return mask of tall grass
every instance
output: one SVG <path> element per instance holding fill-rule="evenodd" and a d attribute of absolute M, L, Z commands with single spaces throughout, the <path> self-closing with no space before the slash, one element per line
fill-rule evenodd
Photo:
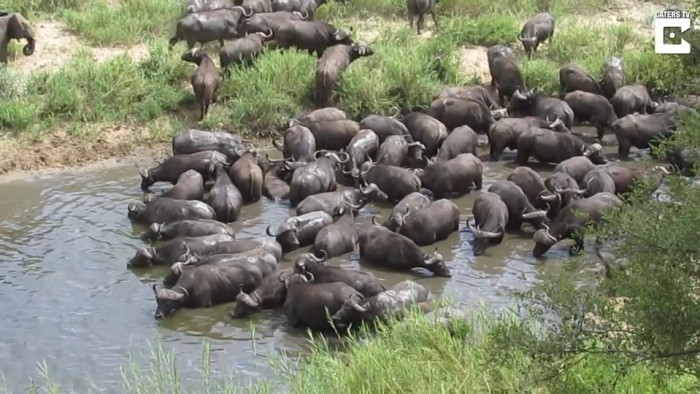
<path fill-rule="evenodd" d="M 136 63 L 124 55 L 99 63 L 92 59 L 87 52 L 82 52 L 62 69 L 56 73 L 44 72 L 29 78 L 25 86 L 22 80 L 10 79 L 14 89 L 19 91 L 0 105 L 0 126 L 20 131 L 48 127 L 63 122 L 87 123 L 109 121 L 126 121 L 147 122 L 177 108 L 189 98 L 181 86 L 190 68 L 173 54 L 169 54 L 164 44 L 152 46 L 148 57 Z"/>
<path fill-rule="evenodd" d="M 62 13 L 62 17 L 70 28 L 85 38 L 88 43 L 98 45 L 120 45 L 144 42 L 149 39 L 173 34 L 175 25 L 182 8 L 180 2 L 171 0 L 123 0 L 119 6 L 108 6 L 106 0 L 100 1 L 94 0 L 80 10 L 67 9 Z"/>

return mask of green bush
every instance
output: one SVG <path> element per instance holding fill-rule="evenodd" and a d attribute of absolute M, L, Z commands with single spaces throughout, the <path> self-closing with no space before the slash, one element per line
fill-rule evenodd
<path fill-rule="evenodd" d="M 63 10 L 70 9 L 75 9 L 79 10 L 91 3 L 95 0 L 3 0 L 2 9 L 14 12 L 18 12 L 27 18 L 31 19 L 40 16 L 45 16 L 55 14 L 60 14 Z"/>

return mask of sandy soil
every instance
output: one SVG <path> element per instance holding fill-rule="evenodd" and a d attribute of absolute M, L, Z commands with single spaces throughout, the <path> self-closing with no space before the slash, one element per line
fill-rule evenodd
<path fill-rule="evenodd" d="M 142 44 L 129 47 L 93 47 L 86 45 L 75 35 L 68 31 L 62 23 L 55 21 L 38 21 L 33 25 L 37 40 L 35 54 L 29 57 L 22 55 L 20 51 L 16 53 L 14 58 L 10 60 L 12 68 L 28 73 L 32 73 L 40 71 L 54 71 L 59 69 L 73 58 L 81 48 L 89 50 L 96 61 L 104 61 L 125 53 L 135 59 L 140 59 L 148 55 L 148 47 Z"/>

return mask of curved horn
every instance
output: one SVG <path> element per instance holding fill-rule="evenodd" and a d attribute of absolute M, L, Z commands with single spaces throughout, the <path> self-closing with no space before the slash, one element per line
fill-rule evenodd
<path fill-rule="evenodd" d="M 581 195 L 585 194 L 585 189 L 582 190 L 577 188 L 570 188 L 560 189 L 556 187 L 555 188 L 555 192 L 559 194 L 569 193 Z M 592 179 L 592 178 L 587 182 L 588 185 Z M 543 200 L 547 201 L 551 201 L 550 200 L 546 200 L 544 197 Z"/>
<path fill-rule="evenodd" d="M 390 116 L 390 118 L 395 119 L 400 115 L 401 111 L 401 109 L 397 106 L 393 106 L 393 107 L 395 110 L 396 111 L 394 115 Z"/>
<path fill-rule="evenodd" d="M 149 170 L 147 168 L 143 167 L 139 169 L 139 174 L 144 178 L 149 178 Z"/>
<path fill-rule="evenodd" d="M 347 300 L 348 305 L 350 306 L 359 312 L 361 312 L 362 313 L 367 312 L 368 309 L 360 305 L 355 301 L 350 298 L 350 299 Z"/>
<path fill-rule="evenodd" d="M 310 257 L 313 261 L 318 262 L 322 262 L 326 260 L 327 258 L 327 254 L 325 250 L 321 250 L 317 252 L 321 252 L 323 255 L 323 257 L 317 257 L 315 253 L 310 253 Z"/>
<path fill-rule="evenodd" d="M 152 286 L 152 287 L 154 294 L 157 294 L 157 285 L 155 282 Z"/>
<path fill-rule="evenodd" d="M 312 273 L 308 272 L 306 272 L 302 275 L 302 279 L 303 277 L 305 281 L 309 282 L 313 282 L 315 281 L 315 277 Z"/>
<path fill-rule="evenodd" d="M 474 227 L 474 224 L 473 226 L 469 220 L 467 223 L 470 230 L 474 233 L 475 237 L 480 238 L 497 238 L 501 236 L 503 232 L 490 232 L 479 229 L 478 226 Z"/>
<path fill-rule="evenodd" d="M 545 210 L 538 210 L 531 212 L 527 213 L 523 213 L 521 217 L 524 219 L 547 218 L 547 211 Z"/>
<path fill-rule="evenodd" d="M 261 32 L 261 35 L 265 38 L 271 38 L 273 35 L 273 31 L 272 29 L 268 27 L 269 34 L 267 34 L 267 35 Z"/>
<path fill-rule="evenodd" d="M 310 16 L 309 12 L 305 10 L 304 12 L 303 10 L 304 14 L 304 15 L 301 16 L 303 20 L 308 20 L 309 16 Z"/>
<path fill-rule="evenodd" d="M 245 17 L 249 17 L 253 15 L 253 9 L 249 10 L 250 12 L 251 13 L 246 13 L 247 9 L 241 6 L 235 6 L 230 9 L 240 9 Z"/>
<path fill-rule="evenodd" d="M 241 150 L 241 145 L 236 145 L 234 148 L 234 153 L 238 156 L 240 157 L 241 156 L 246 152 Z"/>
<path fill-rule="evenodd" d="M 406 145 L 410 148 L 411 147 L 416 147 L 416 146 L 422 149 L 422 150 L 426 150 L 426 147 L 421 142 L 415 141 L 417 142 L 410 142 Z"/>
<path fill-rule="evenodd" d="M 278 234 L 273 234 L 271 231 L 272 224 L 270 224 L 266 229 L 267 236 L 268 235 L 272 237 L 277 237 Z"/>
<path fill-rule="evenodd" d="M 371 220 L 373 225 L 380 226 L 382 225 L 379 223 L 377 223 L 376 218 L 379 216 L 377 215 L 373 215 Z"/>
<path fill-rule="evenodd" d="M 285 279 L 281 278 L 284 276 L 285 272 L 283 271 L 281 272 L 280 273 L 278 277 L 279 281 L 284 283 L 285 282 L 286 282 L 288 278 L 283 278 Z"/>
<path fill-rule="evenodd" d="M 332 156 L 335 159 L 340 163 L 343 164 L 349 161 L 350 159 L 350 157 L 348 153 L 344 152 L 340 152 L 337 154 L 333 153 Z M 339 156 L 344 154 L 345 160 L 341 160 Z"/>
<path fill-rule="evenodd" d="M 185 247 L 185 252 L 184 252 L 178 256 L 178 262 L 184 255 L 184 260 L 181 261 L 185 264 L 187 264 L 191 263 L 190 259 L 189 258 L 191 254 L 191 250 L 190 249 L 186 243 L 183 243 L 184 249 Z"/>
<path fill-rule="evenodd" d="M 322 155 L 324 155 L 329 152 L 326 150 L 319 150 L 313 153 L 315 154 L 313 155 L 314 159 L 320 159 L 318 158 Z"/>
<path fill-rule="evenodd" d="M 189 296 L 189 293 L 187 289 L 181 286 L 178 286 L 179 289 L 181 289 L 185 296 Z"/>

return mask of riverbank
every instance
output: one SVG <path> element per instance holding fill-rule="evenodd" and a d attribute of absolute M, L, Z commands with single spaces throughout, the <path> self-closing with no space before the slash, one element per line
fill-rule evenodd
<path fill-rule="evenodd" d="M 66 167 L 139 153 L 144 148 L 159 151 L 175 133 L 190 127 L 227 131 L 264 139 L 281 132 L 288 118 L 312 109 L 309 95 L 313 88 L 315 58 L 297 51 L 269 51 L 250 69 L 236 69 L 222 87 L 221 103 L 200 123 L 188 78 L 194 66 L 179 60 L 184 45 L 169 53 L 166 42 L 180 9 L 171 2 L 115 1 L 105 8 L 100 0 L 70 0 L 59 6 L 52 2 L 9 4 L 37 23 L 38 47 L 34 56 L 24 57 L 16 44 L 11 45 L 13 53 L 8 69 L 0 71 L 0 173 Z M 651 25 L 654 13 L 660 6 L 649 3 L 591 0 L 585 17 L 570 12 L 580 4 L 564 0 L 551 3 L 552 12 L 558 16 L 556 37 L 551 44 L 545 44 L 531 61 L 525 58 L 516 37 L 521 26 L 536 7 L 534 0 L 515 3 L 507 9 L 482 0 L 440 3 L 439 30 L 429 22 L 420 37 L 407 29 L 402 1 L 384 0 L 377 2 L 330 3 L 320 8 L 317 18 L 341 27 L 352 27 L 356 38 L 370 42 L 376 54 L 356 61 L 343 76 L 338 91 L 338 106 L 358 120 L 369 114 L 393 114 L 398 107 L 405 112 L 430 102 L 432 96 L 442 87 L 489 81 L 486 47 L 498 43 L 510 44 L 521 56 L 523 74 L 529 85 L 554 94 L 558 88 L 558 68 L 571 60 L 596 76 L 604 59 L 612 53 L 624 57 L 628 83 L 651 81 L 651 89 L 682 94 L 695 86 L 693 80 L 684 76 L 682 58 L 653 54 Z M 218 62 L 215 45 L 207 48 Z"/>

